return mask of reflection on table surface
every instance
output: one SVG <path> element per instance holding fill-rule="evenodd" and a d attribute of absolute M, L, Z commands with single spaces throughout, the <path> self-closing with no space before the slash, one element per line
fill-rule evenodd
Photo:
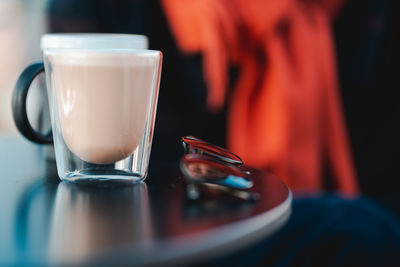
<path fill-rule="evenodd" d="M 72 262 L 77 264 L 83 261 L 94 252 L 103 250 L 120 244 L 139 243 L 143 246 L 147 246 L 151 245 L 152 237 L 152 230 L 149 206 L 147 187 L 145 183 L 139 183 L 131 186 L 115 188 L 99 187 L 82 187 L 72 184 L 64 183 L 60 183 L 57 189 L 56 196 L 52 213 L 49 232 L 49 249 L 48 253 L 50 263 L 59 263 Z"/>
<path fill-rule="evenodd" d="M 231 199 L 209 197 L 200 201 L 191 201 L 185 197 L 184 181 L 178 169 L 178 164 L 162 170 L 154 168 L 146 181 L 128 186 L 105 184 L 85 186 L 62 182 L 57 177 L 54 162 L 42 162 L 43 166 L 33 164 L 29 167 L 32 175 L 21 174 L 17 169 L 14 157 L 0 161 L 1 168 L 8 168 L 7 176 L 2 177 L 0 189 L 3 203 L 0 207 L 0 225 L 2 236 L 0 243 L 0 264 L 68 264 L 112 262 L 119 259 L 131 259 L 131 263 L 145 263 L 169 257 L 175 253 L 187 253 L 201 247 L 211 239 L 221 240 L 230 235 L 245 236 L 246 232 L 234 231 L 221 231 L 225 226 L 234 225 L 267 213 L 284 202 L 289 203 L 285 214 L 279 214 L 285 221 L 288 216 L 290 208 L 289 191 L 281 181 L 267 173 L 252 170 L 254 177 L 254 190 L 260 194 L 260 199 L 254 203 Z M 20 160 L 33 160 L 33 152 Z M 246 227 L 238 227 L 244 231 L 251 231 Z M 6 145 L 0 142 L 1 149 Z"/>

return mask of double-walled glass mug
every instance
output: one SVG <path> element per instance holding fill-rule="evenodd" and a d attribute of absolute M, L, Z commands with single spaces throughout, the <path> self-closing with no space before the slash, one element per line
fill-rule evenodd
<path fill-rule="evenodd" d="M 162 55 L 160 51 L 147 50 L 147 37 L 138 35 L 106 34 L 46 34 L 40 39 L 44 62 L 33 64 L 27 67 L 20 76 L 14 90 L 12 103 L 14 119 L 19 130 L 27 139 L 40 144 L 54 144 L 58 175 L 63 180 L 82 182 L 100 181 L 133 182 L 146 178 L 152 141 L 162 63 Z M 31 82 L 43 70 L 45 74 L 52 127 L 52 132 L 46 135 L 35 131 L 30 124 L 26 112 L 26 98 Z"/>

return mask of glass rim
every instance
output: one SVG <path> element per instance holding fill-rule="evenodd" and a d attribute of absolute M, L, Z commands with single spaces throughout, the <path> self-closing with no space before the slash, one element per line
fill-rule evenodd
<path fill-rule="evenodd" d="M 88 48 L 45 48 L 47 49 L 43 49 L 43 53 L 46 54 L 68 53 L 78 56 L 81 54 L 83 55 L 88 54 L 93 54 L 97 53 L 106 54 L 131 54 L 152 55 L 158 55 L 162 54 L 162 52 L 158 50 L 143 49 L 127 48 L 116 49 L 114 48 L 92 48 L 94 49 Z"/>
<path fill-rule="evenodd" d="M 42 50 L 51 49 L 129 49 L 146 50 L 148 47 L 148 39 L 145 35 L 131 34 L 105 33 L 50 33 L 42 35 L 40 42 Z"/>

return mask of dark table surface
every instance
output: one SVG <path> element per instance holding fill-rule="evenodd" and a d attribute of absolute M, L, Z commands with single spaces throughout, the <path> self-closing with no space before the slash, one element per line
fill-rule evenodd
<path fill-rule="evenodd" d="M 254 203 L 227 199 L 211 198 L 202 201 L 194 202 L 185 198 L 184 181 L 176 165 L 163 169 L 151 166 L 158 171 L 151 172 L 145 182 L 127 186 L 106 185 L 96 186 L 79 186 L 59 181 L 55 171 L 55 163 L 44 159 L 43 150 L 19 137 L 11 137 L 1 136 L 0 144 L 0 266 L 17 265 L 69 265 L 73 264 L 114 265 L 134 265 L 190 263 L 225 255 L 252 244 L 274 232 L 286 222 L 290 214 L 291 193 L 284 183 L 274 176 L 264 172 L 252 170 L 254 185 L 252 191 L 260 193 L 260 199 Z"/>

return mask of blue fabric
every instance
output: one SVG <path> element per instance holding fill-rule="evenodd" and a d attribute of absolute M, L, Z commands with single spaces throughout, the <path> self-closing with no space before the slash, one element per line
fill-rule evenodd
<path fill-rule="evenodd" d="M 363 198 L 352 200 L 345 199 L 337 196 L 330 195 L 321 197 L 299 198 L 294 200 L 291 218 L 283 228 L 271 237 L 245 250 L 233 255 L 228 255 L 224 258 L 216 260 L 212 265 L 221 266 L 400 266 L 400 225 L 397 219 L 381 206 L 371 200 Z"/>

